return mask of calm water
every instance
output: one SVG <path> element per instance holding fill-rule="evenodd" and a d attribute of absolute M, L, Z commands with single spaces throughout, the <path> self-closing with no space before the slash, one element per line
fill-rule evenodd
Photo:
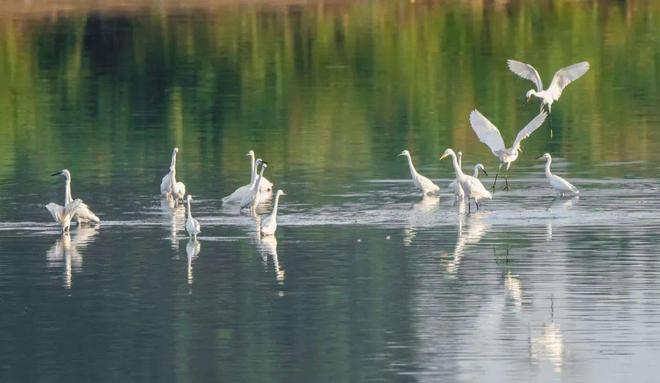
<path fill-rule="evenodd" d="M 319 382 L 366 381 L 653 381 L 660 372 L 660 238 L 660 177 L 660 5 L 652 2 L 458 2 L 256 3 L 182 8 L 166 2 L 158 9 L 127 1 L 91 10 L 15 2 L 0 14 L 0 381 L 134 381 Z M 468 215 L 454 204 L 446 184 L 454 177 L 449 161 L 437 161 L 446 146 L 463 151 L 466 168 L 482 161 L 493 177 L 497 163 L 468 126 L 468 113 L 476 106 L 500 128 L 507 143 L 539 110 L 523 100 L 532 84 L 512 75 L 504 64 L 509 56 L 535 64 L 547 84 L 558 67 L 587 59 L 592 70 L 565 90 L 548 123 L 524 143 L 520 159 L 511 168 L 511 192 L 497 191 L 478 214 Z M 243 154 L 252 148 L 271 164 L 266 176 L 289 194 L 282 199 L 277 240 L 259 241 L 255 220 L 221 205 L 221 198 L 249 180 L 249 165 Z M 63 181 L 48 175 L 65 167 L 73 172 L 73 195 L 87 201 L 103 221 L 101 227 L 73 228 L 70 236 L 61 236 L 42 205 L 63 200 Z M 162 204 L 157 193 L 174 145 L 179 147 L 178 176 L 195 197 L 193 211 L 203 226 L 198 248 L 184 235 L 184 211 Z M 554 200 L 536 157 L 547 151 L 554 156 L 553 170 L 581 188 L 580 198 Z M 405 161 L 395 154 L 409 148 L 420 171 L 444 186 L 440 200 L 421 200 L 412 187 Z"/>

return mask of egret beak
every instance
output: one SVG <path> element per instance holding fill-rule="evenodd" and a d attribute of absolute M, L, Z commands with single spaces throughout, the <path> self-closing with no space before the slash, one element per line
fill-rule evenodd
<path fill-rule="evenodd" d="M 53 176 L 57 176 L 63 174 L 61 173 L 63 172 L 60 171 L 56 172 L 50 175 Z"/>
<path fill-rule="evenodd" d="M 526 98 L 526 102 L 529 103 L 531 96 L 527 96 Z"/>
<path fill-rule="evenodd" d="M 523 151 L 521 145 L 520 147 L 519 145 L 518 149 L 522 154 Z"/>
<path fill-rule="evenodd" d="M 445 153 L 445 154 L 442 155 L 439 159 L 441 160 L 447 157 L 449 155 Z"/>
<path fill-rule="evenodd" d="M 288 194 L 284 192 L 282 193 L 280 194 L 282 195 L 286 195 Z"/>
<path fill-rule="evenodd" d="M 540 155 L 540 156 L 536 158 L 538 160 L 543 158 L 544 156 L 545 155 Z"/>
<path fill-rule="evenodd" d="M 264 161 L 262 161 L 262 165 L 268 165 L 268 162 Z"/>
<path fill-rule="evenodd" d="M 489 176 L 485 169 L 482 168 L 481 171 L 488 177 Z"/>
<path fill-rule="evenodd" d="M 246 153 L 245 156 L 250 156 L 250 153 Z"/>

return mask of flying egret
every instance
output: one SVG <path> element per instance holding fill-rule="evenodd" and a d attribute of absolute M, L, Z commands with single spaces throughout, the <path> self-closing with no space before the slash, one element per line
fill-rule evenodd
<path fill-rule="evenodd" d="M 508 171 L 512 163 L 518 158 L 521 142 L 542 125 L 547 116 L 546 112 L 542 111 L 521 130 L 518 133 L 511 147 L 507 149 L 504 144 L 501 134 L 497 128 L 485 117 L 476 109 L 470 113 L 470 122 L 473 129 L 481 142 L 486 144 L 500 161 L 497 173 L 492 188 L 494 190 L 501 167 L 506 164 L 505 181 L 506 183 L 505 190 L 509 190 L 508 181 Z"/>
<path fill-rule="evenodd" d="M 261 168 L 259 174 L 253 182 L 248 192 L 242 199 L 240 205 L 241 209 L 249 209 L 253 213 L 255 212 L 256 208 L 260 202 L 260 184 L 263 177 L 263 173 L 267 167 L 267 162 L 257 158 L 256 163 L 257 168 L 261 164 Z"/>
<path fill-rule="evenodd" d="M 545 175 L 548 181 L 552 187 L 556 190 L 560 197 L 562 197 L 566 194 L 570 194 L 574 195 L 579 194 L 579 190 L 574 186 L 570 183 L 561 177 L 552 174 L 550 170 L 552 159 L 550 153 L 546 153 L 536 159 L 543 159 L 546 161 L 545 168 Z"/>
<path fill-rule="evenodd" d="M 457 179 L 463 189 L 468 200 L 468 213 L 470 213 L 470 198 L 474 199 L 477 210 L 479 209 L 478 201 L 483 198 L 492 199 L 492 194 L 486 189 L 478 178 L 464 174 L 458 163 L 455 152 L 449 147 L 440 158 L 441 160 L 448 156 L 452 156 L 453 164 Z"/>
<path fill-rule="evenodd" d="M 162 196 L 170 196 L 172 192 L 172 185 L 171 178 L 175 175 L 176 161 L 176 157 L 179 150 L 177 146 L 173 149 L 171 161 L 170 170 L 162 179 L 160 188 Z"/>
<path fill-rule="evenodd" d="M 257 169 L 255 155 L 254 151 L 250 150 L 247 155 L 251 158 L 251 182 L 253 182 L 257 175 Z M 261 181 L 260 188 L 261 193 L 272 191 L 273 184 L 265 176 Z"/>
<path fill-rule="evenodd" d="M 201 231 L 200 225 L 198 221 L 192 216 L 191 211 L 191 203 L 192 197 L 189 193 L 187 196 L 187 217 L 185 226 L 189 236 L 196 240 L 197 236 Z"/>
<path fill-rule="evenodd" d="M 506 61 L 510 70 L 517 75 L 525 79 L 532 81 L 536 86 L 536 90 L 532 89 L 526 93 L 527 101 L 533 96 L 542 100 L 540 110 L 543 110 L 544 105 L 548 105 L 548 113 L 551 113 L 551 109 L 552 103 L 558 100 L 566 86 L 582 76 L 589 70 L 590 66 L 586 61 L 571 65 L 558 70 L 555 74 L 549 87 L 544 91 L 541 78 L 537 71 L 532 65 L 510 59 Z"/>
<path fill-rule="evenodd" d="M 278 190 L 275 197 L 275 200 L 271 215 L 262 220 L 261 225 L 261 236 L 270 236 L 274 235 L 277 228 L 277 218 L 279 199 L 281 195 L 287 195 L 283 190 Z"/>
<path fill-rule="evenodd" d="M 100 223 L 100 219 L 96 216 L 86 204 L 81 202 L 79 206 L 76 210 L 72 219 L 77 220 L 78 224 L 92 222 L 96 223 Z M 60 171 L 50 175 L 53 176 L 61 176 L 65 177 L 65 205 L 70 203 L 73 201 L 71 189 L 71 175 L 70 170 L 64 169 Z"/>
<path fill-rule="evenodd" d="M 398 156 L 406 156 L 407 158 L 412 180 L 415 186 L 421 190 L 423 195 L 431 195 L 439 193 L 439 187 L 436 185 L 428 178 L 423 176 L 417 172 L 413 164 L 411 156 L 409 150 L 403 150 Z"/>

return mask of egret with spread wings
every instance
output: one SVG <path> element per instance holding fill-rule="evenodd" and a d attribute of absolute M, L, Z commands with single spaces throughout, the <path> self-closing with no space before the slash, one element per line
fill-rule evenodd
<path fill-rule="evenodd" d="M 500 132 L 492 123 L 476 109 L 470 113 L 470 122 L 473 129 L 480 141 L 486 144 L 500 161 L 498 172 L 492 187 L 493 191 L 496 185 L 497 179 L 502 166 L 506 165 L 505 181 L 506 183 L 505 190 L 509 190 L 508 181 L 508 171 L 512 163 L 518 158 L 521 142 L 541 126 L 547 117 L 547 113 L 543 110 L 521 130 L 519 131 L 513 144 L 510 148 L 506 148 Z"/>
<path fill-rule="evenodd" d="M 541 107 L 542 112 L 544 105 L 548 105 L 548 112 L 551 113 L 551 109 L 552 103 L 558 100 L 566 86 L 582 76 L 589 70 L 590 66 L 586 61 L 571 65 L 558 70 L 555 74 L 549 87 L 544 90 L 541 78 L 537 71 L 532 65 L 509 59 L 507 63 L 510 70 L 517 75 L 525 79 L 532 81 L 536 86 L 536 90 L 532 89 L 525 94 L 528 102 L 532 95 L 542 100 Z"/>

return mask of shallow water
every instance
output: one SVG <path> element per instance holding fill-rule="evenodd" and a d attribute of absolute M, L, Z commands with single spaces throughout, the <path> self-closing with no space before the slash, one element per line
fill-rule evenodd
<path fill-rule="evenodd" d="M 208 9 L 199 4 L 155 10 L 129 1 L 116 8 L 27 11 L 19 4 L 0 13 L 0 111 L 0 312 L 0 381 L 330 381 L 644 381 L 658 375 L 660 351 L 659 177 L 658 106 L 660 7 L 652 3 L 556 2 L 552 4 L 404 3 L 227 4 Z M 469 129 L 467 114 L 476 106 L 500 128 L 507 143 L 538 110 L 522 98 L 530 85 L 507 72 L 504 59 L 513 56 L 536 64 L 545 80 L 561 65 L 588 59 L 592 67 L 585 77 L 570 85 L 553 108 L 552 121 L 529 138 L 510 172 L 511 191 L 500 190 L 475 213 L 455 204 L 447 185 L 454 177 L 449 162 L 436 159 L 449 145 L 465 153 L 465 168 L 482 161 L 493 180 L 497 162 Z M 248 149 L 269 161 L 268 178 L 289 194 L 281 199 L 277 239 L 259 239 L 256 220 L 221 204 L 221 198 L 249 180 Z M 72 170 L 74 196 L 84 199 L 103 220 L 101 226 L 75 228 L 62 237 L 42 205 L 63 200 L 63 179 L 48 176 L 63 167 Z M 174 146 L 179 146 L 178 176 L 193 196 L 193 212 L 203 227 L 197 243 L 188 240 L 184 229 L 185 209 L 164 204 L 157 194 Z M 440 199 L 421 199 L 412 186 L 405 161 L 395 154 L 409 148 L 419 169 L 443 187 Z M 580 197 L 555 199 L 536 156 L 552 152 L 553 170 L 579 187 Z"/>

